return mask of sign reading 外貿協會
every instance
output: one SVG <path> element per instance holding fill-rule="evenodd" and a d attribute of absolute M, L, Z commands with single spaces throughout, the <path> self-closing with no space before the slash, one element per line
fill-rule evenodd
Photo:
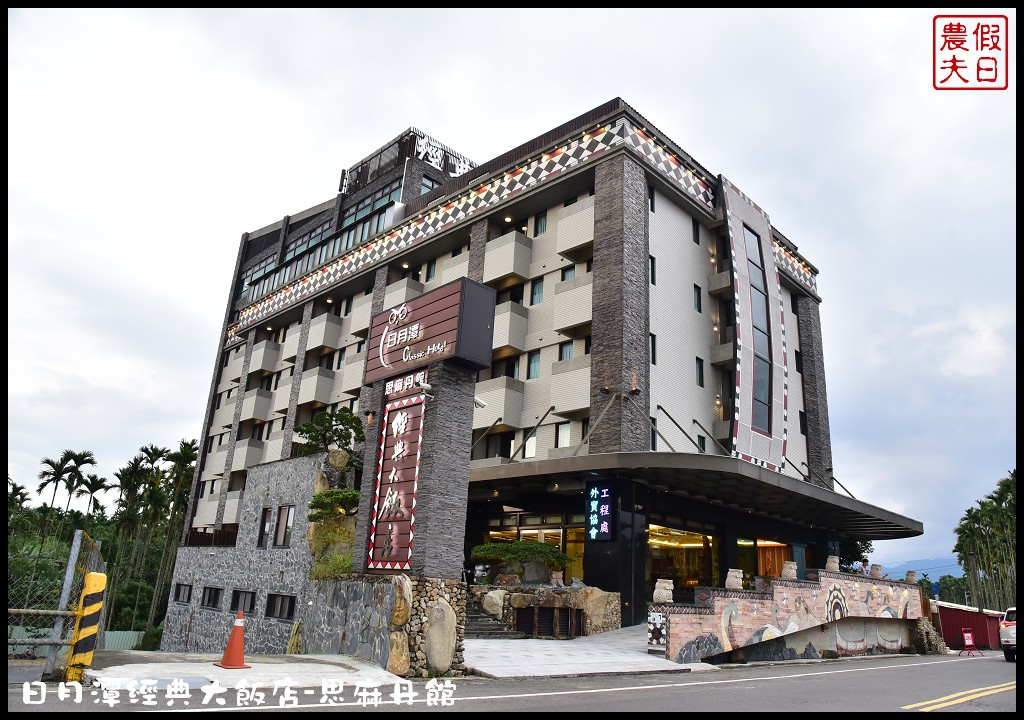
<path fill-rule="evenodd" d="M 609 483 L 591 482 L 587 484 L 585 497 L 586 539 L 590 541 L 606 541 L 614 539 L 616 507 L 614 490 Z"/>
<path fill-rule="evenodd" d="M 491 365 L 495 290 L 466 278 L 462 278 L 377 315 L 371 320 L 365 369 L 364 384 L 401 375 L 406 376 L 415 369 L 439 360 L 451 360 L 478 369 Z"/>

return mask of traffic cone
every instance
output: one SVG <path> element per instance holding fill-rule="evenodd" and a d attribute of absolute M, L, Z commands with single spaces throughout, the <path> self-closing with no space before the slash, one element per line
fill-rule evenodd
<path fill-rule="evenodd" d="M 213 664 L 217 666 L 228 669 L 246 669 L 252 667 L 244 663 L 244 614 L 242 610 L 238 610 L 234 625 L 221 661 Z"/>

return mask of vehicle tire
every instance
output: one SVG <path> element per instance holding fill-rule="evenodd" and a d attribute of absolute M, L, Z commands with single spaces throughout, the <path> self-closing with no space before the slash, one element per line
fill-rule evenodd
<path fill-rule="evenodd" d="M 1013 650 L 1008 649 L 1004 649 L 1004 656 L 1007 662 L 1015 662 L 1015 649 Z"/>

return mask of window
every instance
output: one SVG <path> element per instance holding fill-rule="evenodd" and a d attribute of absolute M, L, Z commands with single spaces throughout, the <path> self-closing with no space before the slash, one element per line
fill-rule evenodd
<path fill-rule="evenodd" d="M 222 592 L 222 588 L 210 587 L 204 587 L 201 602 L 201 607 L 211 609 L 220 610 Z"/>
<path fill-rule="evenodd" d="M 592 346 L 592 336 L 588 334 L 584 339 L 584 351 L 585 355 L 591 354 Z"/>
<path fill-rule="evenodd" d="M 428 282 L 434 279 L 436 272 L 436 267 L 437 263 L 436 259 L 432 259 L 428 261 L 426 269 L 426 281 Z"/>
<path fill-rule="evenodd" d="M 702 311 L 702 288 L 694 283 L 693 288 L 693 307 L 696 312 L 701 313 Z"/>
<path fill-rule="evenodd" d="M 259 387 L 260 389 L 269 391 L 272 389 L 273 377 L 271 373 L 260 378 Z"/>
<path fill-rule="evenodd" d="M 191 585 L 179 583 L 175 585 L 174 598 L 174 602 L 185 603 L 190 602 L 192 587 Z"/>
<path fill-rule="evenodd" d="M 701 435 L 697 435 L 697 445 L 699 453 L 706 453 L 706 440 L 705 436 Z"/>
<path fill-rule="evenodd" d="M 559 355 L 559 361 L 570 360 L 573 358 L 573 340 L 568 340 L 560 343 L 558 347 Z"/>
<path fill-rule="evenodd" d="M 268 594 L 265 616 L 269 618 L 274 618 L 286 620 L 290 620 L 294 619 L 295 609 L 295 596 L 272 594 Z"/>
<path fill-rule="evenodd" d="M 649 186 L 648 192 L 649 196 L 649 207 L 651 213 L 655 212 L 655 191 L 653 186 Z"/>
<path fill-rule="evenodd" d="M 802 353 L 798 350 L 794 350 L 794 361 L 796 372 L 802 374 L 803 372 Z"/>
<path fill-rule="evenodd" d="M 261 441 L 263 439 L 264 425 L 261 423 L 257 423 L 253 425 L 251 432 L 250 438 L 257 441 Z"/>
<path fill-rule="evenodd" d="M 217 393 L 215 396 L 216 400 L 215 401 L 215 410 L 219 409 L 221 408 L 222 400 L 223 396 L 222 393 Z"/>
<path fill-rule="evenodd" d="M 770 434 L 770 412 L 772 396 L 771 383 L 771 369 L 770 332 L 766 278 L 764 270 L 759 236 L 744 225 L 743 231 L 746 243 L 750 281 L 751 312 L 754 346 L 752 428 Z"/>
<path fill-rule="evenodd" d="M 656 428 L 656 418 L 651 417 L 649 418 L 650 424 L 650 447 L 651 451 L 657 451 L 657 444 L 658 438 Z"/>
<path fill-rule="evenodd" d="M 337 358 L 337 362 L 336 369 L 343 369 L 345 366 L 345 362 L 346 348 L 342 348 L 336 352 Z"/>
<path fill-rule="evenodd" d="M 236 612 L 239 610 L 248 615 L 254 613 L 256 592 L 248 591 L 233 590 L 232 595 L 230 609 L 231 612 Z"/>
<path fill-rule="evenodd" d="M 563 422 L 555 424 L 555 448 L 568 447 L 570 442 L 570 422 Z"/>
<path fill-rule="evenodd" d="M 277 526 L 274 538 L 274 547 L 286 547 L 290 545 L 295 510 L 295 506 L 282 506 L 278 509 L 277 520 Z"/>
<path fill-rule="evenodd" d="M 519 379 L 519 364 L 520 360 L 519 355 L 494 362 L 492 369 L 492 377 L 510 377 L 514 379 Z"/>
<path fill-rule="evenodd" d="M 650 254 L 649 259 L 649 269 L 650 285 L 656 285 L 656 260 L 654 256 Z"/>
<path fill-rule="evenodd" d="M 592 272 L 593 268 L 593 258 L 591 257 L 586 260 L 585 267 L 585 272 L 589 273 Z"/>
<path fill-rule="evenodd" d="M 424 194 L 437 187 L 441 184 L 440 182 L 431 178 L 427 176 L 423 176 L 421 182 L 421 194 Z"/>
<path fill-rule="evenodd" d="M 514 302 L 521 305 L 523 304 L 525 282 L 511 287 L 496 294 L 495 299 L 496 306 L 508 302 Z"/>
<path fill-rule="evenodd" d="M 347 316 L 351 313 L 353 308 L 354 296 L 349 296 L 345 299 L 344 308 L 344 315 Z"/>
<path fill-rule="evenodd" d="M 807 424 L 806 415 L 805 411 L 799 411 L 799 425 L 801 434 L 807 435 Z"/>
<path fill-rule="evenodd" d="M 531 305 L 538 305 L 543 301 L 544 289 L 544 280 L 542 276 L 533 280 L 531 284 Z"/>
<path fill-rule="evenodd" d="M 463 248 L 460 246 L 454 249 L 453 248 L 451 255 L 453 258 L 459 256 L 462 252 Z"/>
<path fill-rule="evenodd" d="M 590 431 L 590 421 L 589 417 L 581 419 L 581 437 L 585 440 L 589 440 L 588 436 Z"/>
<path fill-rule="evenodd" d="M 525 447 L 523 453 L 524 458 L 534 458 L 536 455 L 536 434 L 529 431 L 524 431 L 524 433 L 530 433 L 529 436 L 525 441 Z"/>
<path fill-rule="evenodd" d="M 704 362 L 702 358 L 698 357 L 695 358 L 696 378 L 696 382 L 697 386 L 701 387 L 705 387 L 704 376 Z"/>
<path fill-rule="evenodd" d="M 649 337 L 650 339 L 649 349 L 650 355 L 650 362 L 652 365 L 656 365 L 657 357 L 656 348 L 657 350 L 656 339 L 656 335 L 651 333 Z"/>
<path fill-rule="evenodd" d="M 201 499 L 205 496 L 206 492 L 206 482 L 201 480 L 198 484 L 197 489 L 198 498 Z"/>
<path fill-rule="evenodd" d="M 547 214 L 545 210 L 536 214 L 534 220 L 534 237 L 538 237 L 546 232 L 547 220 Z"/>
<path fill-rule="evenodd" d="M 567 207 L 577 202 L 578 197 L 574 196 L 569 198 L 564 201 L 564 207 Z"/>
<path fill-rule="evenodd" d="M 363 352 L 365 348 L 365 340 L 359 340 L 356 346 L 356 353 L 359 354 Z"/>
<path fill-rule="evenodd" d="M 792 293 L 791 298 L 791 309 L 794 315 L 799 315 L 798 310 L 798 295 Z"/>
<path fill-rule="evenodd" d="M 700 244 L 700 233 L 699 235 L 700 223 L 695 216 L 692 220 L 692 237 L 694 244 Z"/>
<path fill-rule="evenodd" d="M 267 543 L 270 539 L 270 530 L 273 519 L 273 508 L 263 508 L 263 513 L 260 517 L 259 526 L 259 537 L 256 541 L 256 547 L 261 548 L 265 548 Z"/>
<path fill-rule="evenodd" d="M 207 438 L 205 446 L 205 451 L 208 455 L 212 451 L 213 447 L 213 442 L 216 436 L 211 436 Z"/>
<path fill-rule="evenodd" d="M 561 273 L 561 280 L 565 281 L 573 279 L 575 276 L 575 265 L 570 265 L 570 266 L 562 268 Z"/>
<path fill-rule="evenodd" d="M 527 365 L 528 363 L 527 375 L 527 379 L 535 379 L 539 377 L 540 371 L 540 351 L 538 350 L 528 352 Z"/>

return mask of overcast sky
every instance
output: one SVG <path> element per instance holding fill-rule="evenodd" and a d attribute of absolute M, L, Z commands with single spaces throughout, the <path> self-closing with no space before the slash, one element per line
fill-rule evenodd
<path fill-rule="evenodd" d="M 818 269 L 835 475 L 857 498 L 924 522 L 922 538 L 875 543 L 874 563 L 949 556 L 959 516 L 1016 466 L 1015 11 L 1009 10 L 1009 91 L 941 92 L 932 89 L 932 18 L 936 11 L 572 10 L 8 10 L 9 477 L 35 487 L 40 459 L 68 449 L 93 449 L 107 478 L 146 443 L 175 447 L 180 438 L 199 438 L 239 236 L 335 196 L 341 171 L 413 125 L 480 164 L 615 97 L 621 97 L 710 171 L 727 177 L 769 213 L 771 220 Z"/>

